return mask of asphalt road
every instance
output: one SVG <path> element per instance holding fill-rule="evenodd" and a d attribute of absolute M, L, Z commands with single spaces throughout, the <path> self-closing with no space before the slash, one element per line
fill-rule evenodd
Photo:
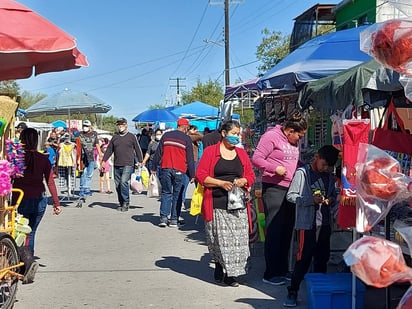
<path fill-rule="evenodd" d="M 15 309 L 37 308 L 184 308 L 269 308 L 273 309 L 281 308 L 286 292 L 286 287 L 274 287 L 261 282 L 264 260 L 258 246 L 254 249 L 249 274 L 241 278 L 241 285 L 236 288 L 216 285 L 213 281 L 213 270 L 205 242 L 202 219 L 197 220 L 187 212 L 181 213 L 187 224 L 180 228 L 158 228 L 159 203 L 156 198 L 148 198 L 144 195 L 132 195 L 130 210 L 124 213 L 116 211 L 116 195 L 101 194 L 95 190 L 93 196 L 88 198 L 82 208 L 76 208 L 76 201 L 64 202 L 63 213 L 55 217 L 50 206 L 39 227 L 36 239 L 35 255 L 39 257 L 40 266 L 34 283 L 26 285 L 19 284 Z M 298 308 L 307 308 L 305 290 L 303 285 Z M 93 189 L 98 189 L 98 173 L 93 180 Z M 194 186 L 190 185 L 187 196 L 191 196 Z"/>

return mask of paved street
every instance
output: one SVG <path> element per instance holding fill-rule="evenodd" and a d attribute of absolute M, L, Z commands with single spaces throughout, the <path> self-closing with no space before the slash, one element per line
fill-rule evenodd
<path fill-rule="evenodd" d="M 213 272 L 204 240 L 203 223 L 201 219 L 195 225 L 195 218 L 190 216 L 188 212 L 182 214 L 188 223 L 179 229 L 157 227 L 159 202 L 144 195 L 132 195 L 131 208 L 126 214 L 116 211 L 116 195 L 103 194 L 96 191 L 82 208 L 75 208 L 76 202 L 65 203 L 61 216 L 53 216 L 51 206 L 40 225 L 36 241 L 36 254 L 41 264 L 34 283 L 29 285 L 19 285 L 15 309 L 37 308 L 217 308 L 283 308 L 282 304 L 287 288 L 270 286 L 261 282 L 264 261 L 259 248 L 253 251 L 259 253 L 252 257 L 250 273 L 242 279 L 243 283 L 238 288 L 217 286 L 213 281 Z M 95 172 L 93 189 L 98 189 L 98 176 Z M 194 185 L 190 185 L 187 196 L 191 196 Z M 297 308 L 307 308 L 306 302 Z M 300 297 L 305 297 L 304 287 Z"/>

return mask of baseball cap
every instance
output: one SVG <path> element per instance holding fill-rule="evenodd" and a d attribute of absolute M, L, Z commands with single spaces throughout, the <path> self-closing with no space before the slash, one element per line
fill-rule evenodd
<path fill-rule="evenodd" d="M 190 124 L 188 120 L 184 118 L 179 118 L 177 122 L 177 125 L 180 126 L 189 126 Z"/>
<path fill-rule="evenodd" d="M 27 124 L 24 122 L 20 122 L 16 127 L 16 129 L 22 129 L 24 130 L 28 128 Z"/>
<path fill-rule="evenodd" d="M 87 127 L 91 126 L 91 122 L 88 120 L 84 120 L 83 122 L 83 126 L 89 126 Z"/>
<path fill-rule="evenodd" d="M 118 120 L 117 118 L 116 125 L 127 124 L 127 120 L 124 118 L 119 118 Z"/>

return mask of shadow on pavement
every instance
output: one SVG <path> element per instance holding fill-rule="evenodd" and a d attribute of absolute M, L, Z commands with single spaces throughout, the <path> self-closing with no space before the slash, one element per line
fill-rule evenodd
<path fill-rule="evenodd" d="M 195 260 L 185 259 L 179 257 L 173 256 L 168 256 L 162 257 L 162 260 L 155 261 L 155 264 L 157 267 L 169 269 L 178 273 L 183 274 L 187 276 L 213 284 L 215 284 L 213 277 L 213 269 L 209 266 L 210 258 L 208 254 L 204 254 L 199 260 Z"/>
<path fill-rule="evenodd" d="M 251 308 L 274 308 L 274 300 L 272 299 L 252 298 L 240 298 L 235 300 L 236 303 L 240 303 L 247 304 L 251 306 Z"/>
<path fill-rule="evenodd" d="M 159 223 L 159 216 L 156 214 L 152 212 L 153 213 L 145 213 L 138 215 L 133 215 L 131 218 L 136 221 L 139 222 L 147 222 L 152 224 L 153 225 L 157 226 Z"/>

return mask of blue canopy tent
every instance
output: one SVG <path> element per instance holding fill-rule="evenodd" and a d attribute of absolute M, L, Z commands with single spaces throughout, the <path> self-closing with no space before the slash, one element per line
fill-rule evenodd
<path fill-rule="evenodd" d="M 214 130 L 218 127 L 219 121 L 219 113 L 218 108 L 204 103 L 197 101 L 181 106 L 176 107 L 170 111 L 179 117 L 183 117 L 189 120 L 192 125 L 196 125 L 198 127 L 199 131 L 203 131 L 205 127 L 207 127 L 212 130 Z"/>
<path fill-rule="evenodd" d="M 65 130 L 67 127 L 67 125 L 65 121 L 61 120 L 57 120 L 53 122 L 50 124 L 54 127 L 53 128 L 63 127 Z"/>
<path fill-rule="evenodd" d="M 258 87 L 263 90 L 282 89 L 295 89 L 299 90 L 306 82 L 313 81 L 328 76 L 336 74 L 344 70 L 355 66 L 371 59 L 369 55 L 360 50 L 360 32 L 366 29 L 369 26 L 363 26 L 339 31 L 316 37 L 305 43 L 290 54 L 273 67 L 260 78 L 257 83 Z"/>

